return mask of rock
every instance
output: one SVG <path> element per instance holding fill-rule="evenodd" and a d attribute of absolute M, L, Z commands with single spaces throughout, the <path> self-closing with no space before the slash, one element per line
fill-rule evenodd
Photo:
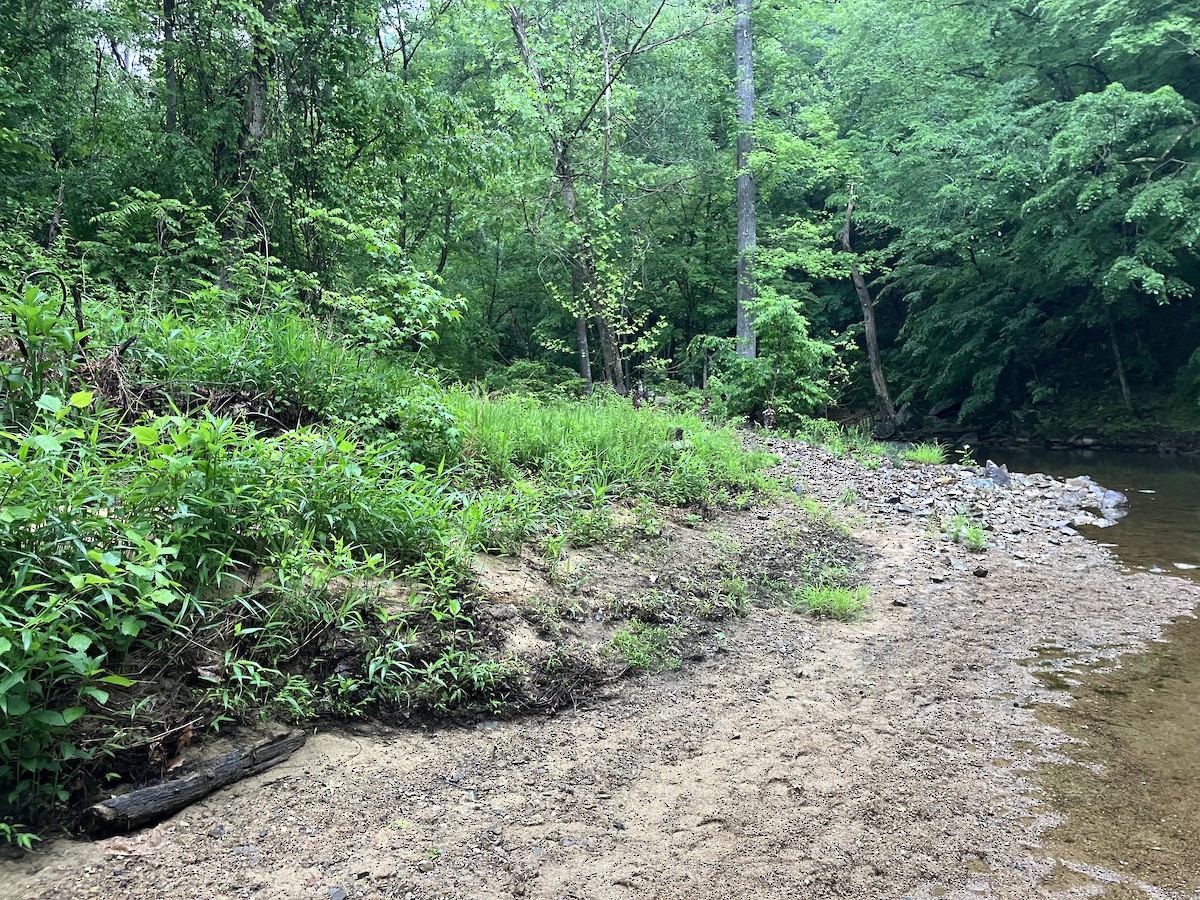
<path fill-rule="evenodd" d="M 997 487 L 1012 487 L 1012 481 L 1006 465 L 999 466 L 989 458 L 985 464 L 985 471 L 987 476 Z"/>
<path fill-rule="evenodd" d="M 892 601 L 892 605 L 898 607 L 907 607 L 909 604 L 905 601 L 901 599 L 897 598 Z"/>
<path fill-rule="evenodd" d="M 433 860 L 425 859 L 418 864 L 419 871 L 426 873 L 432 872 L 436 868 L 436 864 Z"/>
<path fill-rule="evenodd" d="M 982 578 L 988 576 L 988 569 L 982 566 L 978 566 L 973 570 L 972 574 L 976 577 Z"/>
<path fill-rule="evenodd" d="M 346 891 L 340 887 L 334 886 L 330 886 L 328 889 L 328 896 L 329 900 L 347 900 L 348 895 Z"/>
<path fill-rule="evenodd" d="M 246 845 L 233 848 L 231 853 L 235 855 L 246 857 L 250 865 L 257 866 L 261 864 L 261 855 L 259 850 L 253 845 Z"/>
<path fill-rule="evenodd" d="M 938 583 L 942 583 L 946 581 L 946 575 L 939 573 L 932 573 L 930 577 L 931 582 Z"/>
<path fill-rule="evenodd" d="M 1128 505 L 1128 497 L 1120 492 L 1113 490 L 1106 490 L 1102 496 L 1100 502 L 1101 510 L 1113 509 Z"/>

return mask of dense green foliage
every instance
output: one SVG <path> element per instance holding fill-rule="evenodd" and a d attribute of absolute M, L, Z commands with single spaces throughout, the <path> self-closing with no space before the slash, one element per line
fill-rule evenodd
<path fill-rule="evenodd" d="M 401 379 L 395 367 L 348 352 L 300 318 L 275 315 L 249 332 L 234 317 L 203 331 L 151 318 L 138 364 L 106 371 L 99 359 L 74 368 L 96 376 L 97 389 L 70 392 L 73 325 L 54 299 L 30 291 L 18 355 L 4 364 L 6 430 L 0 432 L 0 566 L 12 576 L 0 585 L 0 805 L 19 812 L 87 796 L 126 750 L 144 745 L 150 734 L 263 714 L 293 719 L 489 705 L 510 700 L 516 664 L 481 643 L 473 623 L 472 553 L 509 550 L 538 535 L 572 534 L 585 514 L 607 529 L 609 504 L 648 500 L 682 506 L 735 501 L 737 494 L 762 488 L 761 458 L 743 452 L 736 436 L 688 416 L 647 409 L 632 411 L 616 397 L 580 401 L 495 398 Z M 250 403 L 256 415 L 154 413 L 163 377 L 196 373 L 193 391 Z M 322 424 L 282 428 L 260 399 L 280 396 Z M 325 373 L 322 391 L 303 365 L 290 372 L 298 354 Z M 107 376 L 123 378 L 122 392 L 147 407 L 137 416 Z M 159 708 L 165 682 L 184 708 Z M 371 391 L 393 412 L 386 420 L 372 412 Z"/>

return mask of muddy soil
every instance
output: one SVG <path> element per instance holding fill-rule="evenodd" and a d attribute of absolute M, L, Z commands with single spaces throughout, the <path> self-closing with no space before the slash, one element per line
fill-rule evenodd
<path fill-rule="evenodd" d="M 456 728 L 320 732 L 285 765 L 210 797 L 161 825 L 144 856 L 115 856 L 88 842 L 62 841 L 0 867 L 0 896 L 7 898 L 256 898 L 262 900 L 373 898 L 936 898 L 1139 895 L 1132 884 L 1111 884 L 1041 846 L 1042 834 L 1058 819 L 1038 785 L 1036 767 L 1060 756 L 1067 735 L 1038 720 L 1035 706 L 1070 700 L 1032 676 L 1028 661 L 1058 647 L 1068 659 L 1108 658 L 1156 639 L 1166 621 L 1197 606 L 1200 587 L 1171 577 L 1123 574 L 1106 552 L 1061 523 L 1054 492 L 991 493 L 966 469 L 885 466 L 876 472 L 796 443 L 771 442 L 783 459 L 779 477 L 839 512 L 861 540 L 871 598 L 862 621 L 848 625 L 763 607 L 711 636 L 711 647 L 675 672 L 614 682 L 589 704 L 515 721 L 480 720 Z M 790 496 L 766 509 L 722 520 L 722 539 L 761 549 L 764 534 L 794 533 L 801 553 L 806 525 Z M 990 526 L 990 549 L 978 554 L 943 539 L 936 520 L 959 506 Z M 747 550 L 747 566 L 764 563 Z"/>

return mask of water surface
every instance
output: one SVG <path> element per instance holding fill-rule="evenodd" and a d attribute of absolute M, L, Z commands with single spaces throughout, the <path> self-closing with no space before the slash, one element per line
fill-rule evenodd
<path fill-rule="evenodd" d="M 1038 717 L 1070 736 L 1074 741 L 1063 749 L 1072 762 L 1040 767 L 1040 782 L 1064 823 L 1045 834 L 1044 846 L 1051 855 L 1122 876 L 1102 897 L 1146 897 L 1135 885 L 1141 883 L 1188 895 L 1200 890 L 1200 620 L 1186 616 L 1166 628 L 1163 639 L 1141 654 L 1127 654 L 1105 671 L 1072 663 L 1061 648 L 1044 648 L 1032 665 L 1045 686 L 1073 694 L 1071 706 L 1040 705 Z M 1200 459 L 1193 457 L 1098 451 L 1055 451 L 979 449 L 975 457 L 982 462 L 985 455 L 1017 472 L 1039 472 L 1063 478 L 1086 474 L 1105 487 L 1121 491 L 1130 498 L 1127 516 L 1111 528 L 1082 528 L 1087 536 L 1109 546 L 1126 567 L 1200 580 L 1200 568 L 1179 568 L 1177 564 L 1200 566 Z"/>
<path fill-rule="evenodd" d="M 1070 450 L 1062 451 L 991 448 L 973 448 L 973 455 L 981 464 L 987 457 L 1015 472 L 1038 472 L 1062 478 L 1087 474 L 1104 487 L 1120 491 L 1129 497 L 1128 515 L 1116 525 L 1107 529 L 1085 528 L 1084 533 L 1089 537 L 1112 548 L 1122 563 L 1134 570 L 1149 570 L 1157 567 L 1167 572 L 1200 581 L 1200 457 L 1109 451 Z M 1197 568 L 1177 568 L 1178 564 Z"/>
<path fill-rule="evenodd" d="M 1200 620 L 1187 617 L 1166 628 L 1165 642 L 1153 644 L 1146 653 L 1126 655 L 1106 673 L 1092 672 L 1070 687 L 1075 702 L 1069 708 L 1046 703 L 1038 709 L 1039 718 L 1068 734 L 1076 742 L 1064 748 L 1072 763 L 1040 767 L 1040 781 L 1055 809 L 1066 816 L 1063 824 L 1044 835 L 1047 852 L 1060 858 L 1099 867 L 1160 888 L 1190 895 L 1200 889 Z M 1047 672 L 1046 686 L 1064 687 L 1054 674 Z"/>

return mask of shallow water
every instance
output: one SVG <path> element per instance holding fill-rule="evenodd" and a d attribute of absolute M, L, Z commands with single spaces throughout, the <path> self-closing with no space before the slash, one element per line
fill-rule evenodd
<path fill-rule="evenodd" d="M 1074 742 L 1062 748 L 1071 763 L 1041 766 L 1040 781 L 1056 811 L 1064 816 L 1063 823 L 1045 835 L 1045 850 L 1062 860 L 1124 876 L 1102 897 L 1147 896 L 1132 885 L 1142 883 L 1189 895 L 1200 890 L 1200 620 L 1188 616 L 1167 627 L 1163 640 L 1142 653 L 1125 655 L 1105 668 L 1080 665 L 1062 648 L 1044 647 L 1030 664 L 1045 687 L 1072 693 L 1071 706 L 1041 705 L 1038 717 L 1069 735 Z M 1130 498 L 1127 516 L 1112 528 L 1082 528 L 1087 536 L 1109 546 L 1123 564 L 1134 570 L 1162 569 L 1164 573 L 1200 581 L 1200 570 L 1178 566 L 1200 566 L 1200 458 L 1092 451 L 1039 451 L 994 449 L 976 451 L 981 462 L 985 453 L 1014 472 L 1041 472 L 1063 478 L 1086 474 L 1105 487 L 1121 491 Z"/>
<path fill-rule="evenodd" d="M 1190 894 L 1200 889 L 1200 620 L 1188 617 L 1168 627 L 1164 642 L 1154 644 L 1146 653 L 1126 655 L 1106 674 L 1068 665 L 1065 671 L 1052 652 L 1040 656 L 1036 671 L 1047 687 L 1070 690 L 1075 699 L 1069 708 L 1046 703 L 1039 708 L 1039 718 L 1068 734 L 1075 742 L 1063 748 L 1072 763 L 1040 767 L 1040 781 L 1056 810 L 1066 816 L 1063 824 L 1049 831 L 1043 841 L 1048 852 L 1065 860 L 1095 866 L 1163 889 Z"/>
<path fill-rule="evenodd" d="M 1110 545 L 1122 563 L 1134 570 L 1162 569 L 1166 572 L 1200 581 L 1200 457 L 1083 450 L 1060 451 L 990 448 L 973 448 L 973 455 L 981 464 L 987 457 L 1015 472 L 1038 472 L 1064 478 L 1087 474 L 1104 487 L 1120 491 L 1129 497 L 1128 514 L 1115 526 L 1103 529 L 1085 528 L 1083 533 L 1102 544 Z"/>

